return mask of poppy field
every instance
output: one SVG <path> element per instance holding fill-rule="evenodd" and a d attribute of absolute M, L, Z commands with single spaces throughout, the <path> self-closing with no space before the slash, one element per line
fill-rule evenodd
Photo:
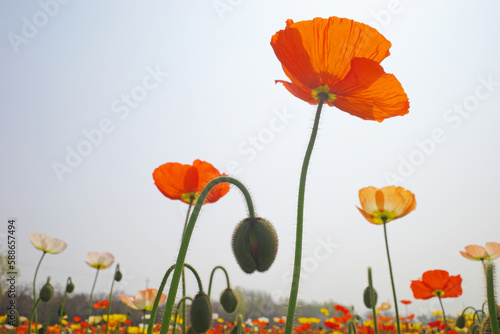
<path fill-rule="evenodd" d="M 75 292 L 75 283 L 70 276 L 56 298 L 54 285 L 50 277 L 40 277 L 39 272 L 45 263 L 44 259 L 65 252 L 68 246 L 65 241 L 45 234 L 42 229 L 30 234 L 29 242 L 40 252 L 30 289 L 31 308 L 20 313 L 14 306 L 0 312 L 0 334 L 117 334 L 121 333 L 140 334 L 243 334 L 400 334 L 404 333 L 435 334 L 500 334 L 500 308 L 496 299 L 495 267 L 494 262 L 500 255 L 500 243 L 492 241 L 482 245 L 464 244 L 462 249 L 456 249 L 456 256 L 477 263 L 477 271 L 484 276 L 484 304 L 464 306 L 458 314 L 449 313 L 443 300 L 460 298 L 468 287 L 464 285 L 461 273 L 430 267 L 406 283 L 413 296 L 413 300 L 401 299 L 393 272 L 409 268 L 399 268 L 392 260 L 395 252 L 401 254 L 404 250 L 391 248 L 390 228 L 420 208 L 419 194 L 397 184 L 377 187 L 368 184 L 360 189 L 353 189 L 360 201 L 351 205 L 360 221 L 380 230 L 385 251 L 380 257 L 387 260 L 389 280 L 373 284 L 372 267 L 366 268 L 366 289 L 352 293 L 363 298 L 364 309 L 360 310 L 345 304 L 332 304 L 307 317 L 299 313 L 299 293 L 304 265 L 304 248 L 306 196 L 319 190 L 307 184 L 310 167 L 323 113 L 330 108 L 349 114 L 361 122 L 381 123 L 385 120 L 410 114 L 410 97 L 398 79 L 398 73 L 387 73 L 381 63 L 390 56 L 391 42 L 375 28 L 348 18 L 332 17 L 298 21 L 288 19 L 284 28 L 270 36 L 270 46 L 283 71 L 283 76 L 275 80 L 276 85 L 305 105 L 316 107 L 309 139 L 305 146 L 302 163 L 299 171 L 294 234 L 292 275 L 285 306 L 280 316 L 250 317 L 239 309 L 244 298 L 230 279 L 230 272 L 223 266 L 215 266 L 208 282 L 201 279 L 196 263 L 190 263 L 188 254 L 193 242 L 197 223 L 204 218 L 200 213 L 208 206 L 224 206 L 222 198 L 237 192 L 244 208 L 240 222 L 235 225 L 230 242 L 231 251 L 239 270 L 248 275 L 260 275 L 265 282 L 265 275 L 278 260 L 280 233 L 271 220 L 257 212 L 249 186 L 237 177 L 210 162 L 198 158 L 192 162 L 165 161 L 151 171 L 151 183 L 162 200 L 176 202 L 185 208 L 181 235 L 176 236 L 180 243 L 166 246 L 175 254 L 175 260 L 165 272 L 159 285 L 139 290 L 133 295 L 118 293 L 116 287 L 126 276 L 119 259 L 111 252 L 88 251 L 85 263 L 93 275 L 92 287 L 84 304 L 84 316 L 67 307 L 66 302 Z M 411 314 L 407 309 L 415 300 L 436 301 L 440 307 L 428 314 Z M 113 273 L 106 298 L 97 297 L 96 286 L 104 271 Z M 212 292 L 214 274 L 217 270 L 224 275 L 225 290 Z M 382 283 L 391 289 L 390 302 L 380 300 L 376 290 Z M 186 276 L 195 279 L 197 293 L 189 296 L 186 287 Z M 112 313 L 113 304 L 120 303 L 129 313 Z M 40 305 L 50 305 L 50 316 L 41 316 L 39 311 Z M 269 197 L 279 197 L 279 191 L 269 186 Z M 143 241 L 140 246 L 147 249 L 151 241 Z M 216 236 L 211 236 L 213 244 L 221 242 Z M 214 302 L 223 312 L 214 312 Z M 132 320 L 131 313 L 141 315 Z M 157 266 L 163 268 L 163 258 Z M 152 228 L 148 233 L 158 233 Z"/>

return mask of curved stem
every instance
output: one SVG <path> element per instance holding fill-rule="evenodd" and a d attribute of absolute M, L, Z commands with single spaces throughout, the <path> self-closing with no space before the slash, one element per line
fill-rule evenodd
<path fill-rule="evenodd" d="M 390 273 L 391 283 L 394 301 L 396 319 L 397 329 L 398 334 L 400 334 L 401 333 L 400 328 L 400 324 L 398 307 L 398 303 L 396 295 L 396 291 L 395 288 L 391 262 L 390 257 L 388 242 L 386 226 L 385 218 L 383 224 L 385 241 L 387 254 L 389 269 Z"/>
<path fill-rule="evenodd" d="M 223 182 L 232 183 L 240 189 L 244 195 L 247 205 L 250 217 L 254 219 L 255 213 L 251 197 L 248 191 L 240 181 L 231 177 L 223 176 L 214 179 L 207 184 L 200 194 L 189 220 L 179 251 L 168 295 L 160 332 L 160 334 L 166 334 L 168 331 L 173 308 L 180 279 L 181 273 L 187 252 L 191 236 L 198 216 L 202 206 L 208 194 L 212 188 L 218 184 Z"/>
<path fill-rule="evenodd" d="M 186 334 L 186 324 L 187 312 L 185 302 L 182 306 L 182 326 L 181 324 L 183 334 Z M 183 235 L 182 233 L 183 237 L 188 223 L 190 212 L 191 212 L 192 204 L 195 199 L 193 195 L 190 199 L 189 207 L 187 212 L 183 229 Z M 182 281 L 182 296 L 185 297 L 186 295 L 185 273 L 185 268 L 183 268 L 181 277 Z"/>
<path fill-rule="evenodd" d="M 147 334 L 151 334 L 154 323 L 156 319 L 156 314 L 159 304 L 159 302 L 161 298 L 161 294 L 163 293 L 166 283 L 167 280 L 170 274 L 174 269 L 176 265 L 171 265 L 167 270 L 163 278 L 157 293 L 153 306 L 150 316 L 149 323 L 147 331 Z"/>
<path fill-rule="evenodd" d="M 87 320 L 87 326 L 90 326 L 90 318 L 92 311 L 92 302 L 93 294 L 95 287 L 99 271 L 99 269 L 97 269 L 96 274 L 91 291 L 90 295 L 89 310 L 89 314 Z"/>
<path fill-rule="evenodd" d="M 448 325 L 446 316 L 442 302 L 442 300 L 440 296 L 438 294 L 438 297 L 440 304 L 443 315 L 443 321 L 445 326 L 445 330 L 447 334 L 448 334 Z"/>
<path fill-rule="evenodd" d="M 39 269 L 40 266 L 43 259 L 47 252 L 43 251 L 43 253 L 37 265 L 34 276 L 33 285 L 33 301 L 36 301 L 36 280 Z M 38 322 L 37 319 L 37 313 L 35 308 L 35 313 L 34 315 L 36 324 Z"/>
<path fill-rule="evenodd" d="M 115 268 L 115 273 L 114 271 L 111 287 L 109 297 L 109 301 L 107 317 L 106 322 L 106 331 L 112 332 L 110 331 L 109 330 L 109 323 L 111 308 L 112 299 L 112 295 L 115 279 L 116 275 L 119 270 L 119 264 L 117 264 Z"/>
<path fill-rule="evenodd" d="M 491 334 L 499 334 L 499 326 L 497 317 L 496 303 L 494 291 L 494 278 L 493 265 L 490 261 L 485 265 L 486 273 L 486 277 L 487 299 L 488 311 L 489 315 L 491 330 Z"/>
<path fill-rule="evenodd" d="M 324 98 L 320 98 L 309 143 L 305 155 L 302 166 L 299 185 L 297 213 L 296 239 L 295 246 L 295 253 L 293 275 L 288 307 L 287 318 L 285 328 L 285 334 L 292 334 L 296 306 L 299 286 L 301 264 L 302 250 L 303 222 L 303 217 L 305 193 L 306 178 L 310 159 L 313 149 L 319 126 L 319 121 L 324 100 Z"/>
<path fill-rule="evenodd" d="M 184 267 L 190 269 L 194 275 L 196 279 L 198 284 L 199 290 L 201 292 L 203 291 L 202 282 L 199 275 L 198 274 L 194 268 L 190 265 L 186 263 L 184 263 Z"/>
<path fill-rule="evenodd" d="M 59 326 L 61 330 L 61 334 L 62 332 L 62 322 L 64 315 L 64 308 L 68 292 L 66 287 L 65 291 L 61 305 L 61 309 L 59 313 Z M 70 276 L 67 280 L 67 286 L 71 280 Z"/>
<path fill-rule="evenodd" d="M 188 296 L 183 296 L 179 301 L 177 305 L 177 307 L 174 313 L 174 321 L 172 329 L 172 334 L 175 334 L 176 330 L 177 319 L 178 315 L 178 311 L 182 302 L 182 304 L 184 307 L 186 303 L 184 302 L 187 300 L 191 300 L 189 301 L 193 302 L 193 299 L 192 298 Z"/>
<path fill-rule="evenodd" d="M 45 323 L 48 329 L 49 323 L 50 325 L 50 320 L 51 320 L 54 309 L 54 308 L 58 303 L 62 308 L 62 302 L 60 301 L 56 301 L 53 303 L 51 303 L 47 320 Z"/>
<path fill-rule="evenodd" d="M 33 317 L 36 312 L 37 306 L 40 301 L 40 298 L 39 298 L 35 301 L 31 314 L 30 313 L 29 326 L 29 333 L 31 334 L 32 332 L 32 321 Z M 38 325 L 36 322 L 36 326 L 37 330 L 35 331 L 38 331 Z"/>
<path fill-rule="evenodd" d="M 374 328 L 375 334 L 378 334 L 377 321 L 377 317 L 375 305 L 376 304 L 375 299 L 373 285 L 372 278 L 372 274 L 370 266 L 368 269 L 368 278 L 370 293 L 370 297 L 372 312 L 374 324 Z"/>
<path fill-rule="evenodd" d="M 209 282 L 208 293 L 208 297 L 210 297 L 212 284 L 214 274 L 216 270 L 217 269 L 221 269 L 224 273 L 226 278 L 227 284 L 227 288 L 230 289 L 230 283 L 228 274 L 225 268 L 221 266 L 217 266 L 215 267 L 214 267 L 211 273 Z"/>

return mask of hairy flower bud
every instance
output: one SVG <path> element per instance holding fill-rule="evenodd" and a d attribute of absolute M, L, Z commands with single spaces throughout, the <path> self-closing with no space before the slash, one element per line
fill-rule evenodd
<path fill-rule="evenodd" d="M 370 294 L 370 287 L 366 287 L 363 294 L 363 300 L 366 307 L 371 309 L 373 305 L 376 305 L 377 303 L 377 293 L 375 289 L 373 289 L 373 303 L 372 305 Z"/>
<path fill-rule="evenodd" d="M 238 297 L 236 293 L 230 288 L 226 288 L 222 293 L 220 297 L 220 303 L 224 310 L 228 313 L 233 313 L 236 309 L 238 305 Z"/>
<path fill-rule="evenodd" d="M 40 298 L 42 302 L 47 302 L 51 300 L 54 294 L 54 289 L 52 285 L 50 283 L 50 277 L 49 277 L 46 283 L 42 288 L 40 292 Z"/>
<path fill-rule="evenodd" d="M 191 325 L 194 330 L 200 333 L 204 333 L 211 327 L 212 321 L 212 308 L 210 300 L 207 294 L 201 291 L 195 296 L 191 305 L 190 312 Z"/>
<path fill-rule="evenodd" d="M 252 273 L 256 270 L 260 272 L 267 271 L 273 263 L 277 253 L 278 243 L 278 239 L 274 228 L 270 222 L 262 218 L 256 217 L 254 218 L 247 218 L 241 221 L 237 226 L 233 234 L 232 245 L 233 252 L 238 263 L 243 271 L 247 273 Z"/>

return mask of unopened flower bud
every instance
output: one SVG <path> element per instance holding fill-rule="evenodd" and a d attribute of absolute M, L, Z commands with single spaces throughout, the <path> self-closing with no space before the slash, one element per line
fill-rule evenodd
<path fill-rule="evenodd" d="M 191 305 L 190 312 L 191 325 L 194 330 L 200 333 L 204 333 L 211 327 L 212 321 L 212 308 L 210 300 L 207 294 L 201 291 L 195 296 Z"/>
<path fill-rule="evenodd" d="M 463 329 L 465 326 L 466 321 L 464 316 L 462 313 L 456 320 L 456 324 L 455 324 L 459 329 Z"/>
<path fill-rule="evenodd" d="M 75 286 L 71 279 L 72 278 L 68 278 L 67 284 L 66 287 L 66 292 L 68 293 L 72 293 L 74 290 Z"/>
<path fill-rule="evenodd" d="M 114 278 L 115 281 L 120 282 L 123 276 L 120 270 L 119 270 L 117 271 L 116 272 Z"/>
<path fill-rule="evenodd" d="M 40 298 L 42 302 L 47 302 L 51 300 L 54 294 L 54 289 L 52 285 L 50 283 L 50 277 L 49 277 L 46 283 L 42 288 L 40 292 Z"/>
<path fill-rule="evenodd" d="M 222 293 L 220 297 L 220 303 L 224 310 L 228 313 L 233 313 L 236 309 L 238 305 L 238 298 L 235 292 L 230 288 L 226 288 Z"/>
<path fill-rule="evenodd" d="M 253 218 L 246 218 L 238 224 L 234 232 L 232 242 L 232 249 L 238 263 L 243 271 L 247 273 L 252 273 L 256 270 L 262 272 L 268 270 L 274 261 L 277 253 L 278 243 L 278 239 L 274 228 L 270 222 L 262 218 L 257 217 Z"/>
<path fill-rule="evenodd" d="M 377 293 L 375 289 L 373 289 L 373 303 L 372 305 L 370 293 L 370 288 L 368 285 L 364 291 L 363 295 L 363 299 L 364 303 L 367 308 L 371 309 L 374 304 L 375 306 L 377 302 Z"/>

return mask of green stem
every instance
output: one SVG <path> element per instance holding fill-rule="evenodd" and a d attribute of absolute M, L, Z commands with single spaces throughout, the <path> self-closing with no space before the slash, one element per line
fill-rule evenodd
<path fill-rule="evenodd" d="M 35 301 L 31 314 L 30 313 L 29 326 L 29 333 L 31 334 L 32 332 L 32 321 L 33 317 L 36 312 L 37 306 L 40 301 L 40 298 L 39 298 Z M 38 325 L 36 322 L 36 326 L 37 330 L 35 331 L 38 331 Z"/>
<path fill-rule="evenodd" d="M 499 326 L 497 316 L 496 303 L 494 289 L 494 276 L 493 265 L 490 261 L 485 265 L 486 269 L 486 278 L 487 298 L 487 302 L 490 322 L 491 330 L 491 334 L 499 334 Z"/>
<path fill-rule="evenodd" d="M 370 297 L 372 312 L 374 324 L 374 328 L 375 334 L 378 334 L 377 319 L 377 317 L 375 305 L 376 303 L 374 293 L 372 278 L 372 274 L 371 269 L 372 268 L 368 267 L 368 280 L 370 292 Z"/>
<path fill-rule="evenodd" d="M 178 315 L 178 311 L 181 306 L 181 302 L 184 307 L 186 303 L 184 302 L 187 300 L 191 300 L 189 301 L 193 302 L 193 299 L 192 298 L 188 296 L 183 296 L 179 301 L 176 309 L 174 313 L 174 321 L 172 329 L 172 334 L 175 334 L 176 330 L 177 319 Z"/>
<path fill-rule="evenodd" d="M 64 308 L 68 292 L 67 293 L 67 288 L 66 286 L 65 291 L 61 305 L 61 309 L 59 313 L 59 326 L 61 330 L 61 334 L 62 332 L 62 322 L 64 315 Z M 67 286 L 71 279 L 71 278 L 68 278 L 67 281 Z"/>
<path fill-rule="evenodd" d="M 58 303 L 61 307 L 62 303 L 59 301 L 55 301 L 53 304 L 52 302 L 50 307 L 47 321 L 45 323 L 48 329 L 49 323 L 50 325 L 50 320 L 51 320 L 54 309 L 54 308 Z"/>
<path fill-rule="evenodd" d="M 90 296 L 89 308 L 89 312 L 87 320 L 87 326 L 90 327 L 90 318 L 92 311 L 92 302 L 93 294 L 95 287 L 99 271 L 99 269 L 97 269 L 95 277 L 91 291 Z"/>
<path fill-rule="evenodd" d="M 186 334 L 186 324 L 187 312 L 185 302 L 182 306 L 182 326 L 181 324 L 183 334 Z M 190 199 L 190 201 L 188 209 L 185 220 L 183 231 L 183 237 L 188 223 L 190 212 L 191 212 L 192 204 L 195 199 L 193 195 Z M 182 278 L 182 296 L 186 298 L 186 294 L 185 273 L 185 268 L 183 268 L 182 273 L 181 280 Z"/>
<path fill-rule="evenodd" d="M 168 268 L 163 278 L 157 293 L 150 316 L 149 325 L 148 324 L 147 334 L 151 334 L 154 323 L 156 319 L 156 315 L 159 304 L 160 299 L 165 287 L 167 281 L 170 274 L 174 269 L 176 265 L 173 265 Z"/>
<path fill-rule="evenodd" d="M 307 147 L 302 166 L 299 185 L 297 213 L 296 239 L 295 246 L 295 253 L 293 275 L 289 300 L 286 324 L 285 327 L 285 334 L 291 334 L 293 329 L 294 319 L 298 293 L 300 277 L 302 249 L 303 222 L 305 191 L 306 180 L 309 163 L 313 149 L 319 126 L 319 122 L 324 99 L 324 97 L 320 97 L 318 104 L 311 136 Z"/>
<path fill-rule="evenodd" d="M 441 297 L 438 294 L 438 297 L 440 304 L 443 315 L 443 319 L 445 326 L 445 330 L 447 334 L 448 334 L 448 325 L 446 316 L 445 311 L 443 306 Z"/>
<path fill-rule="evenodd" d="M 237 334 L 243 334 L 242 323 L 243 323 L 243 319 L 242 314 L 238 314 L 237 321 Z"/>
<path fill-rule="evenodd" d="M 226 278 L 227 284 L 227 288 L 230 289 L 230 283 L 228 274 L 225 268 L 221 266 L 217 266 L 215 267 L 214 267 L 211 273 L 209 282 L 208 293 L 208 297 L 210 297 L 212 285 L 213 277 L 216 270 L 217 269 L 221 269 L 224 273 Z"/>
<path fill-rule="evenodd" d="M 197 281 L 200 293 L 201 292 L 203 292 L 202 282 L 199 275 L 198 274 L 194 268 L 190 265 L 186 263 L 184 263 L 184 267 L 190 269 L 194 275 Z"/>
<path fill-rule="evenodd" d="M 255 218 L 255 213 L 251 197 L 248 191 L 240 181 L 231 177 L 223 176 L 214 179 L 207 184 L 200 194 L 189 220 L 179 251 L 168 295 L 161 326 L 160 334 L 167 334 L 174 304 L 182 270 L 189 245 L 190 239 L 198 216 L 202 206 L 208 194 L 213 187 L 220 183 L 230 183 L 238 187 L 242 192 L 246 201 L 250 218 Z"/>
<path fill-rule="evenodd" d="M 143 320 L 142 323 L 141 334 L 145 333 L 144 332 L 144 329 L 146 321 L 146 311 L 144 308 L 142 316 Z"/>
<path fill-rule="evenodd" d="M 111 332 L 109 329 L 109 323 L 111 308 L 112 299 L 112 295 L 115 279 L 116 275 L 119 270 L 119 264 L 117 264 L 115 268 L 115 273 L 114 271 L 111 287 L 109 297 L 109 303 L 107 316 L 106 323 L 106 331 L 109 331 L 111 334 Z"/>
<path fill-rule="evenodd" d="M 150 316 L 149 325 L 148 324 L 147 334 L 152 334 L 152 328 L 154 327 L 154 323 L 156 319 L 156 315 L 159 304 L 160 299 L 165 287 L 166 283 L 171 272 L 175 269 L 176 265 L 173 265 L 168 268 L 163 278 L 157 293 Z M 203 291 L 202 286 L 201 280 L 195 269 L 187 263 L 184 263 L 184 267 L 186 267 L 192 271 L 198 283 L 200 291 Z"/>
<path fill-rule="evenodd" d="M 401 333 L 400 328 L 400 322 L 399 317 L 398 304 L 394 282 L 390 257 L 387 233 L 385 218 L 383 218 L 384 221 L 383 224 L 385 241 L 387 254 L 389 269 L 390 273 L 391 283 L 394 301 L 396 318 L 397 330 L 398 334 L 400 334 Z"/>
<path fill-rule="evenodd" d="M 34 276 L 33 285 L 33 301 L 36 301 L 36 280 L 39 269 L 40 266 L 43 259 L 47 252 L 43 251 L 43 253 L 37 265 Z M 37 317 L 37 313 L 35 308 L 35 313 L 34 315 L 36 324 L 37 322 L 38 324 Z"/>

